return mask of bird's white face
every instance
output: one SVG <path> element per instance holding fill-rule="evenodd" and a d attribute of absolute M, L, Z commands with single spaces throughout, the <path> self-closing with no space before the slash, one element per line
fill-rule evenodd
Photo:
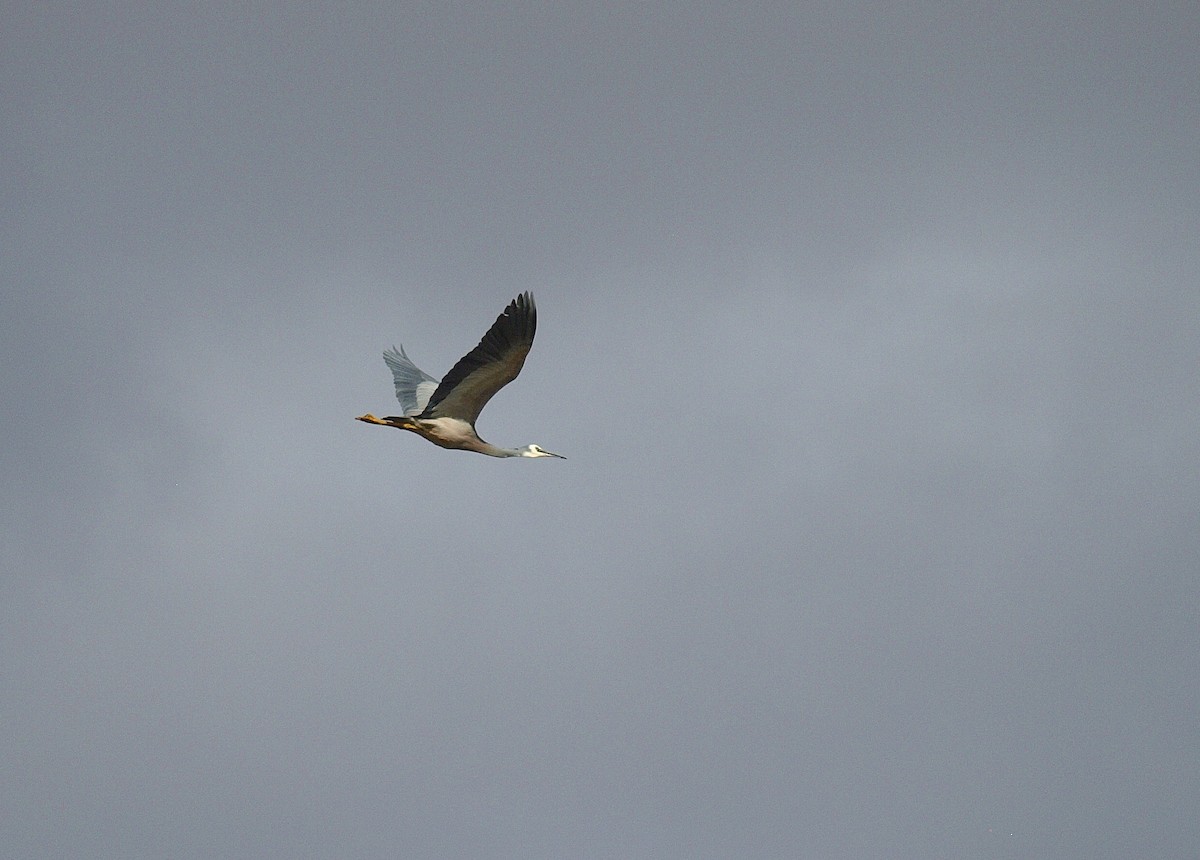
<path fill-rule="evenodd" d="M 529 444 L 523 451 L 522 456 L 533 458 L 540 457 L 551 457 L 565 459 L 563 456 L 545 450 L 534 444 Z"/>

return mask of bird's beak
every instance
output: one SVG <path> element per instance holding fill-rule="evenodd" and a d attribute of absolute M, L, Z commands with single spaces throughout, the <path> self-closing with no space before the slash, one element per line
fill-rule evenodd
<path fill-rule="evenodd" d="M 543 453 L 555 458 L 564 459 L 568 459 L 564 456 L 552 452 L 546 451 L 543 448 Z"/>

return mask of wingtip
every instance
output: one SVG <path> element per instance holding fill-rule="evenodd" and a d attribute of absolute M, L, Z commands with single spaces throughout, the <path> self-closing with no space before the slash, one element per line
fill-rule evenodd
<path fill-rule="evenodd" d="M 531 291 L 524 291 L 517 296 L 506 310 L 506 314 L 510 312 L 523 315 L 528 318 L 531 328 L 536 328 L 536 323 L 537 311 L 535 302 Z"/>

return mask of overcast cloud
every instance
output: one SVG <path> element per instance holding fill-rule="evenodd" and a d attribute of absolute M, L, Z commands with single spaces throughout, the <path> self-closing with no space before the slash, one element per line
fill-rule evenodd
<path fill-rule="evenodd" d="M 0 252 L 3 437 L 0 453 L 0 854 L 9 857 L 520 857 L 1109 858 L 1193 856 L 1199 841 L 1200 296 L 1199 14 L 1191 4 L 836 4 L 291 4 L 6 4 L 0 49 Z M 352 420 L 396 410 L 382 349 L 400 343 L 425 370 L 441 376 L 524 289 L 538 298 L 540 333 L 522 375 L 483 412 L 479 432 L 496 445 L 540 444 L 569 460 L 493 460 Z"/>

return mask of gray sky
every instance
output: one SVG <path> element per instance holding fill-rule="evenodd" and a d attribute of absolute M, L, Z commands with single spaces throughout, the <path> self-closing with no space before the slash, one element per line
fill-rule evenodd
<path fill-rule="evenodd" d="M 1189 4 L 807 4 L 583 4 L 490 13 L 465 4 L 271 4 L 8 4 L 2 35 L 0 326 L 4 414 L 0 466 L 0 853 L 14 857 L 540 857 L 1110 858 L 1187 856 L 1200 844 L 1199 807 L 1200 311 L 1200 109 L 1196 86 L 1200 16 Z M 541 331 L 522 376 L 485 410 L 479 431 L 497 445 L 541 444 L 569 460 L 490 460 L 351 420 L 396 409 L 381 351 L 394 343 L 441 376 L 522 289 L 538 297 Z"/>

